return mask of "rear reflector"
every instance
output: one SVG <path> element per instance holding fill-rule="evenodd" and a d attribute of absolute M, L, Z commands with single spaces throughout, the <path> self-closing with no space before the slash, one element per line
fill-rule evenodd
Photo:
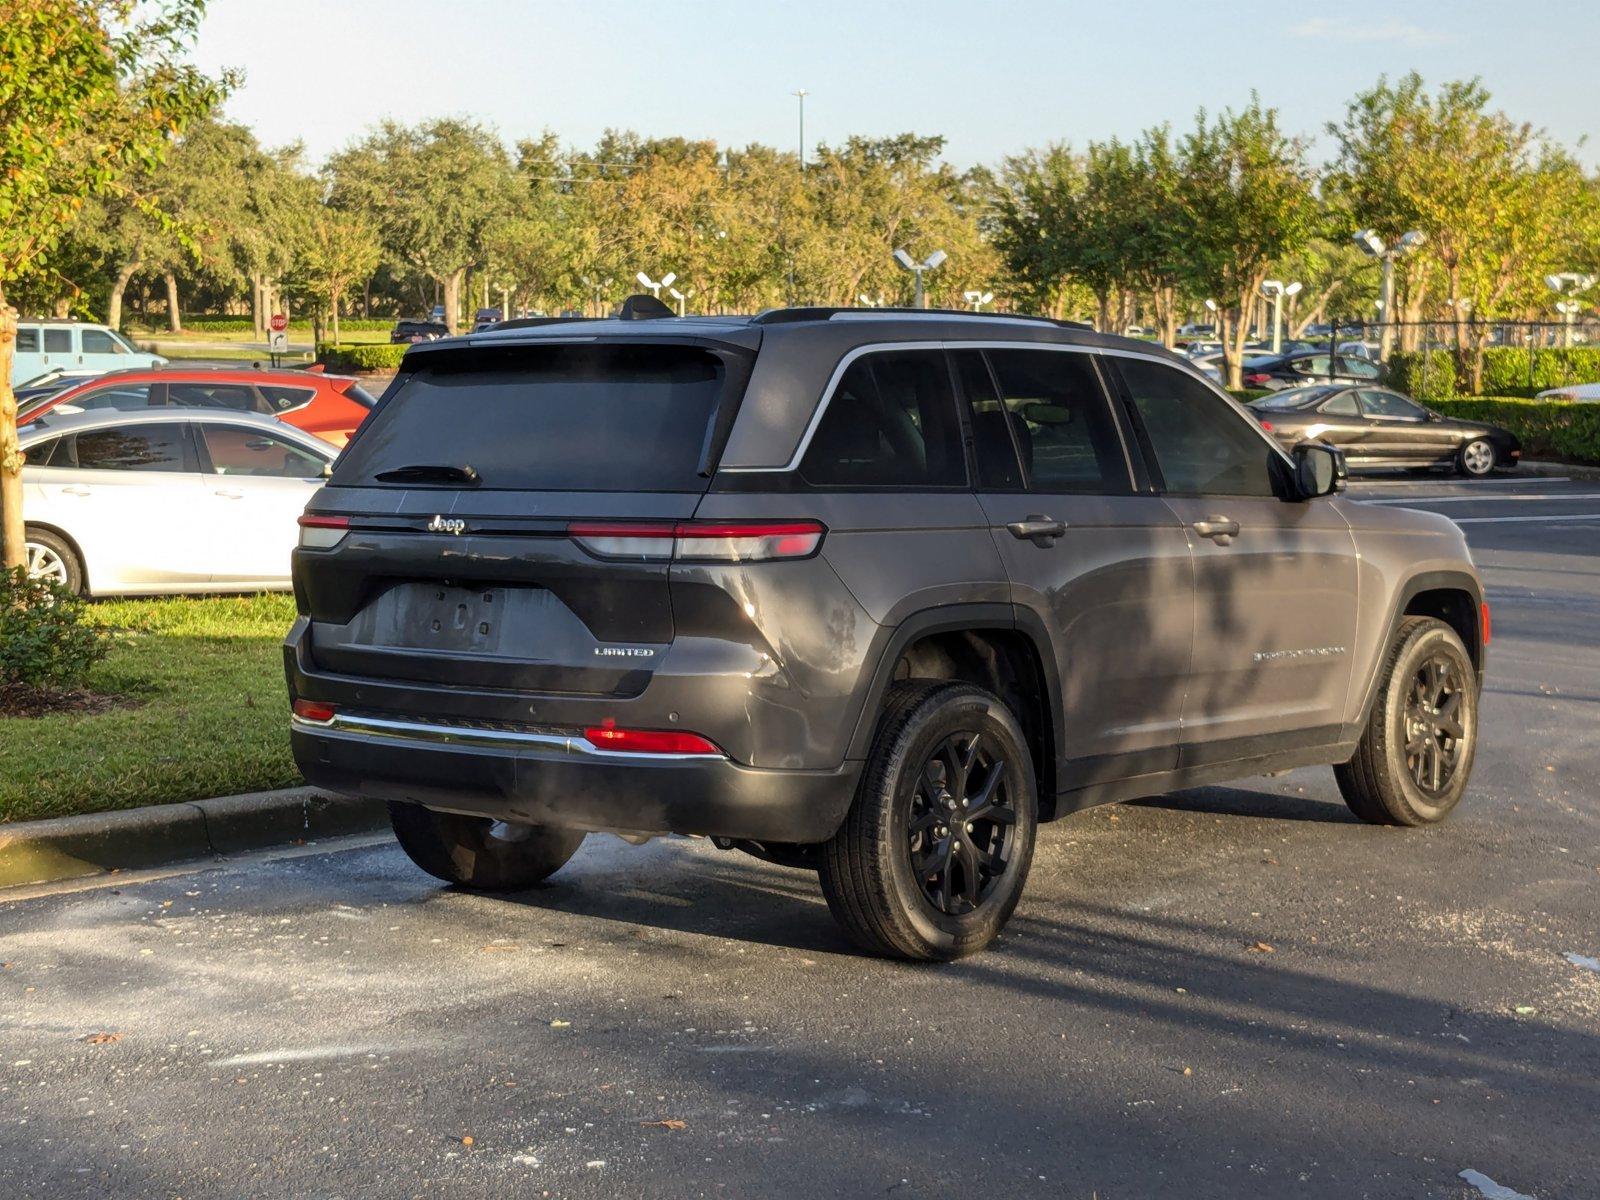
<path fill-rule="evenodd" d="M 336 714 L 335 708 L 327 704 L 297 698 L 292 705 L 293 715 L 300 720 L 325 724 L 331 722 Z"/>
<path fill-rule="evenodd" d="M 601 726 L 585 728 L 583 735 L 586 741 L 598 749 L 611 752 L 681 755 L 721 755 L 719 748 L 707 739 L 697 734 L 673 731 L 619 729 L 609 721 Z"/>
<path fill-rule="evenodd" d="M 797 521 L 735 522 L 697 521 L 675 522 L 576 522 L 568 525 L 568 535 L 587 552 L 601 557 L 658 560 L 746 562 L 804 558 L 817 552 L 826 530 L 819 521 L 801 520 Z"/>
<path fill-rule="evenodd" d="M 304 548 L 326 549 L 338 544 L 348 532 L 350 518 L 343 516 L 304 514 L 297 519 L 300 528 L 299 545 Z"/>
<path fill-rule="evenodd" d="M 1487 601 L 1481 603 L 1481 645 L 1485 647 L 1489 645 L 1492 633 L 1490 607 Z"/>

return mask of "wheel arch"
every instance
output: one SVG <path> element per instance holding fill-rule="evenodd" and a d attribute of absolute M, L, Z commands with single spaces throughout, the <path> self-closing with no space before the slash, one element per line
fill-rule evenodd
<path fill-rule="evenodd" d="M 1466 648 L 1481 689 L 1486 660 L 1486 643 L 1482 637 L 1481 616 L 1485 601 L 1481 582 L 1467 571 L 1424 571 L 1409 578 L 1398 591 L 1390 612 L 1385 636 L 1379 647 L 1367 684 L 1357 729 L 1364 728 L 1378 693 L 1386 653 L 1405 618 L 1412 616 L 1429 616 L 1443 621 L 1458 634 Z"/>
<path fill-rule="evenodd" d="M 92 594 L 91 579 L 88 561 L 79 542 L 66 530 L 51 522 L 29 519 L 25 517 L 24 524 L 25 536 L 28 529 L 36 529 L 48 532 L 64 541 L 76 557 L 83 582 L 83 594 L 88 595 Z"/>
<path fill-rule="evenodd" d="M 1039 789 L 1040 820 L 1054 819 L 1058 764 L 1063 750 L 1060 711 L 1061 689 L 1048 632 L 1037 615 L 1000 603 L 943 606 L 915 613 L 897 625 L 880 654 L 850 742 L 849 758 L 864 758 L 869 750 L 885 694 L 895 681 L 908 678 L 946 679 L 976 684 L 1001 697 L 1012 708 L 1031 746 Z"/>

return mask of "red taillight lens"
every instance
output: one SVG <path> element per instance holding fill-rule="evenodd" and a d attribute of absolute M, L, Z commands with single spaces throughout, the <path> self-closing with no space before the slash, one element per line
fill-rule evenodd
<path fill-rule="evenodd" d="M 721 751 L 716 745 L 700 735 L 686 732 L 672 731 L 620 729 L 609 721 L 600 726 L 586 728 L 583 735 L 586 741 L 598 749 L 611 752 L 686 755 L 720 755 Z"/>
<path fill-rule="evenodd" d="M 1252 374 L 1243 377 L 1243 383 L 1253 387 L 1258 387 L 1267 384 L 1273 378 L 1269 375 L 1261 374 Z"/>
<path fill-rule="evenodd" d="M 763 561 L 808 557 L 819 548 L 826 528 L 816 520 L 735 522 L 693 521 L 671 523 L 633 522 L 576 522 L 568 525 L 569 536 L 587 551 L 600 557 L 696 561 Z"/>
<path fill-rule="evenodd" d="M 305 721 L 325 724 L 332 721 L 336 713 L 335 707 L 327 704 L 303 699 L 296 699 L 292 705 L 292 712 L 295 717 Z"/>
<path fill-rule="evenodd" d="M 337 544 L 348 532 L 350 518 L 343 516 L 304 514 L 297 519 L 300 528 L 299 545 L 304 548 L 327 549 Z"/>
<path fill-rule="evenodd" d="M 1266 419 L 1262 419 L 1260 423 L 1263 429 L 1269 432 L 1275 431 L 1272 423 Z"/>
<path fill-rule="evenodd" d="M 1492 629 L 1490 607 L 1488 602 L 1484 601 L 1481 605 L 1481 645 L 1486 647 L 1490 644 Z"/>

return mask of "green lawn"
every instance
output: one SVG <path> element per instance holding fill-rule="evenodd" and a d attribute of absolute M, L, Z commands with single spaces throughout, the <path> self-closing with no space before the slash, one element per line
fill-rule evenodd
<path fill-rule="evenodd" d="M 194 799 L 294 785 L 301 781 L 289 751 L 280 644 L 295 614 L 291 595 L 106 601 L 92 605 L 92 618 L 115 632 L 114 648 L 88 679 L 91 690 L 126 695 L 137 704 L 98 715 L 54 715 L 33 719 L 0 719 L 0 821 L 31 819 Z"/>

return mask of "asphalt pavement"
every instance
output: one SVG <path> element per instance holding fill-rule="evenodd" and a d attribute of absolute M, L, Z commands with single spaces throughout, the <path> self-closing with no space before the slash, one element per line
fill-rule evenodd
<path fill-rule="evenodd" d="M 379 838 L 0 897 L 0 1197 L 808 1196 L 1179 1197 L 1564 1198 L 1600 1195 L 1600 483 L 1511 477 L 1471 484 L 1410 478 L 1356 483 L 1361 499 L 1431 508 L 1462 522 L 1490 588 L 1495 624 L 1475 781 L 1452 820 L 1427 831 L 1368 828 L 1349 817 L 1325 768 L 1090 811 L 1044 829 L 1023 905 L 993 951 L 951 966 L 916 967 L 861 957 L 835 931 L 812 876 L 680 838 L 634 847 L 596 836 L 547 887 L 499 901 L 439 887 Z"/>

